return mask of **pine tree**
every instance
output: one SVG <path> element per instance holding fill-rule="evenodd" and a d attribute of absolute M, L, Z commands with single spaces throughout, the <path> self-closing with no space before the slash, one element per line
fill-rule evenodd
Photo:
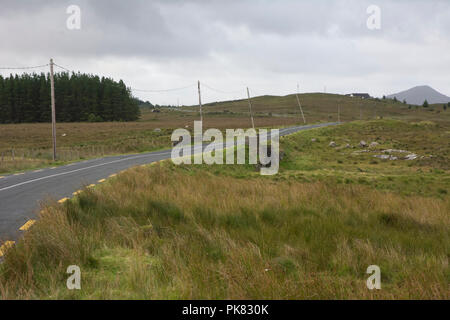
<path fill-rule="evenodd" d="M 140 115 L 139 107 L 135 99 L 122 81 L 117 82 L 108 78 L 100 78 L 92 75 L 60 73 L 55 75 L 55 93 L 57 121 L 69 122 L 74 121 L 86 121 L 94 119 L 98 121 L 136 121 Z M 6 78 L 0 76 L 0 123 L 43 122 L 51 122 L 50 91 L 50 83 L 49 74 L 35 74 L 11 75 Z"/>

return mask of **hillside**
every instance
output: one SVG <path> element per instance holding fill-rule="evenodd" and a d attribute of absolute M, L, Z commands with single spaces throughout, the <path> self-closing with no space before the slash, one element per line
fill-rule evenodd
<path fill-rule="evenodd" d="M 387 96 L 387 98 L 392 99 L 395 97 L 397 100 L 402 101 L 406 100 L 407 104 L 422 105 L 426 99 L 429 104 L 437 104 L 441 103 L 441 104 L 450 102 L 450 97 L 446 96 L 447 95 L 442 94 L 429 86 L 417 86 L 408 90 Z"/>
<path fill-rule="evenodd" d="M 334 121 L 338 120 L 338 105 L 340 110 L 340 117 L 341 121 L 365 120 L 374 119 L 379 117 L 400 119 L 419 120 L 437 120 L 442 119 L 442 106 L 433 106 L 428 109 L 410 106 L 399 101 L 396 102 L 390 99 L 363 99 L 336 94 L 314 93 L 299 94 L 299 96 L 307 122 Z M 255 126 L 264 126 L 265 118 L 284 118 L 287 123 L 292 123 L 295 118 L 297 122 L 302 122 L 300 111 L 295 94 L 283 96 L 258 96 L 251 99 L 253 112 L 255 116 Z M 205 123 L 208 124 L 208 119 L 212 117 L 223 116 L 248 117 L 249 111 L 248 99 L 240 99 L 242 100 L 227 101 L 211 103 L 204 105 Z M 186 111 L 193 111 L 198 112 L 198 106 L 192 106 L 181 108 Z M 450 120 L 446 115 L 445 119 Z"/>

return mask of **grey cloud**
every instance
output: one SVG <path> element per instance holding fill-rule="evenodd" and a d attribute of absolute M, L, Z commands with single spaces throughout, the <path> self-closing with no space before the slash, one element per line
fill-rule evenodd
<path fill-rule="evenodd" d="M 39 63 L 51 57 L 71 64 L 78 70 L 125 78 L 131 85 L 139 87 L 178 87 L 202 77 L 233 89 L 236 82 L 258 82 L 263 85 L 311 78 L 311 90 L 318 90 L 326 81 L 331 88 L 331 82 L 338 81 L 336 89 L 347 90 L 362 83 L 359 78 L 364 77 L 364 85 L 372 89 L 374 94 L 398 91 L 411 82 L 426 83 L 443 87 L 450 70 L 450 57 L 445 54 L 450 48 L 450 2 L 446 0 L 400 0 L 396 1 L 378 0 L 337 0 L 333 1 L 263 0 L 136 0 L 132 1 L 112 0 L 36 0 L 22 1 L 0 0 L 0 65 Z M 71 4 L 78 4 L 82 10 L 82 30 L 72 32 L 66 28 L 66 7 Z M 371 4 L 378 4 L 382 10 L 382 30 L 371 31 L 366 28 L 366 8 Z M 284 92 L 280 85 L 269 85 L 277 92 Z M 137 73 L 143 70 L 149 75 Z M 390 88 L 391 84 L 400 87 Z"/>

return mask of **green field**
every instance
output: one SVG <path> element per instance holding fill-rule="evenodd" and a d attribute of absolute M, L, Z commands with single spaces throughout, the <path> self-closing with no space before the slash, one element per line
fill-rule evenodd
<path fill-rule="evenodd" d="M 450 122 L 442 121 L 402 121 L 389 119 L 351 122 L 343 125 L 300 132 L 281 139 L 280 148 L 286 154 L 280 165 L 280 174 L 273 176 L 261 176 L 253 165 L 186 165 L 176 166 L 169 161 L 131 169 L 93 189 L 88 189 L 64 205 L 51 202 L 45 204 L 39 220 L 15 247 L 8 251 L 0 268 L 0 297 L 6 299 L 295 299 L 449 299 L 450 205 L 450 144 Z M 77 264 L 82 270 L 82 290 L 70 291 L 66 289 L 66 267 Z M 381 290 L 369 291 L 366 286 L 368 265 L 378 265 L 381 269 Z M 393 153 L 398 160 L 384 160 L 376 157 L 389 149 L 405 150 L 409 153 Z M 379 145 L 365 148 L 359 145 L 361 140 Z M 417 154 L 416 160 L 404 160 L 406 154 Z M 332 140 L 336 143 L 335 147 L 328 146 Z"/>

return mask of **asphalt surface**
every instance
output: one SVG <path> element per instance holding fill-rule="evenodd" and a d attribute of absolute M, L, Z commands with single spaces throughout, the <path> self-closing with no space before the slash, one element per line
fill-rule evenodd
<path fill-rule="evenodd" d="M 64 198 L 71 198 L 74 192 L 92 184 L 97 184 L 99 180 L 107 178 L 111 175 L 134 166 L 160 161 L 171 157 L 171 150 L 160 151 L 140 154 L 107 157 L 80 162 L 60 167 L 31 171 L 20 174 L 5 176 L 0 179 L 0 244 L 4 241 L 17 239 L 20 235 L 19 228 L 25 224 L 28 220 L 36 218 L 40 207 L 39 202 L 51 199 L 58 200 Z M 298 131 L 327 126 L 337 125 L 337 123 L 322 124 L 292 127 L 280 129 L 280 136 L 287 135 Z M 194 152 L 202 151 L 202 146 L 194 147 Z"/>

